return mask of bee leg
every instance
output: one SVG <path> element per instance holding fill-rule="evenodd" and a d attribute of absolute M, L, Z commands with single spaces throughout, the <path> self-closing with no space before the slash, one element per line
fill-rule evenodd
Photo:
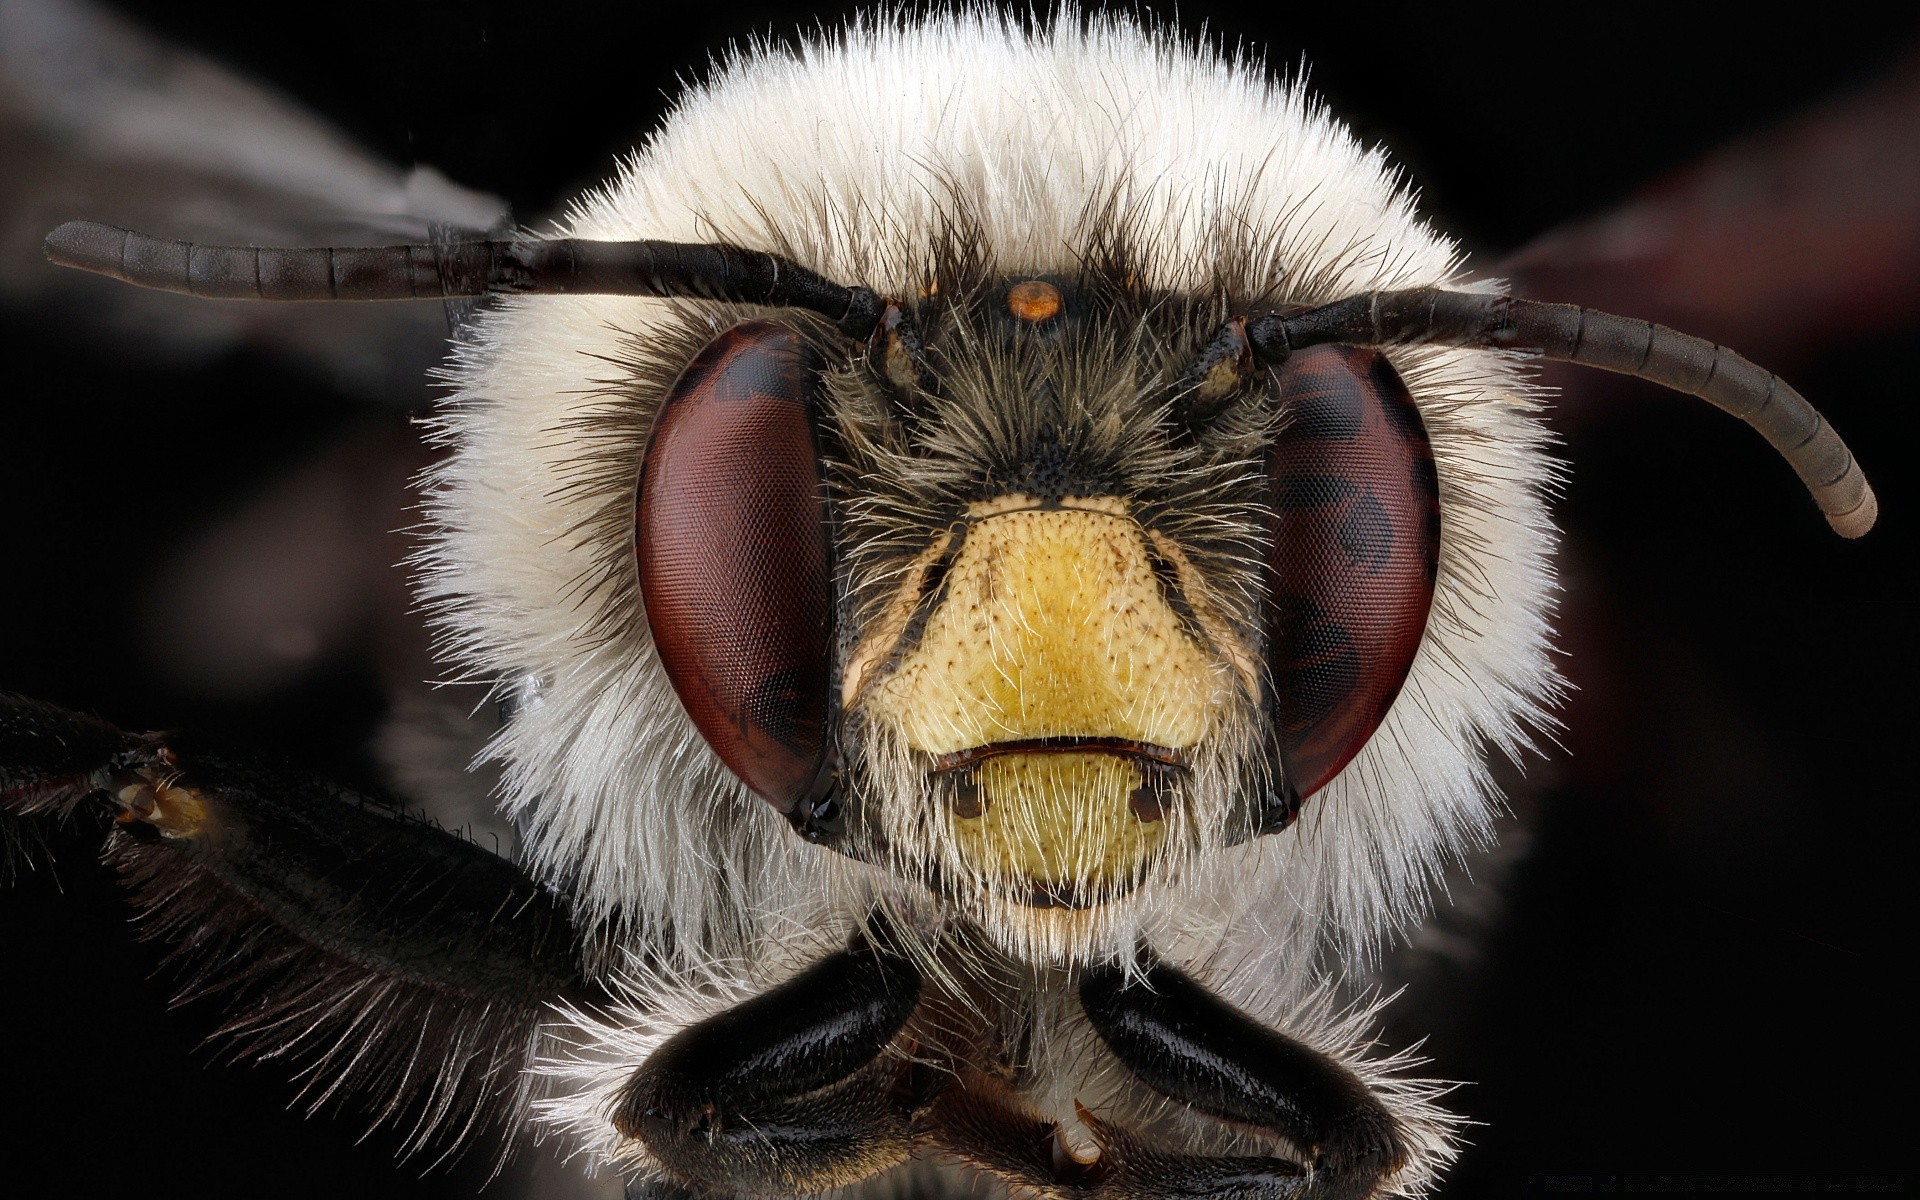
<path fill-rule="evenodd" d="M 139 760 L 148 748 L 148 740 L 123 732 L 98 719 L 21 696 L 0 692 L 0 811 L 15 817 L 45 814 L 65 817 L 89 795 L 106 788 L 117 773 Z"/>
<path fill-rule="evenodd" d="M 1130 1072 L 1157 1091 L 1217 1119 L 1258 1127 L 1280 1135 L 1306 1158 L 1307 1171 L 1295 1190 L 1248 1193 L 1316 1200 L 1361 1200 L 1404 1164 L 1407 1152 L 1398 1123 L 1358 1076 L 1333 1059 L 1262 1024 L 1234 1008 L 1173 967 L 1150 957 L 1134 979 L 1117 966 L 1090 969 L 1079 984 L 1083 1009 L 1096 1032 Z M 1194 1158 L 1186 1170 L 1204 1174 L 1213 1160 Z"/>
<path fill-rule="evenodd" d="M 306 1059 L 308 1085 L 317 1102 L 344 1089 L 378 1095 L 377 1118 L 409 1121 L 406 1150 L 453 1144 L 516 1107 L 546 1004 L 587 990 L 566 905 L 508 860 L 366 794 L 313 777 L 269 759 L 220 750 L 171 734 L 126 734 L 101 721 L 0 692 L 0 815 L 27 824 L 95 813 L 113 820 L 102 857 L 125 877 L 148 916 L 143 931 L 176 944 L 173 957 L 188 970 L 187 997 L 232 990 L 248 1000 L 219 1032 L 245 1053 Z"/>
<path fill-rule="evenodd" d="M 612 1119 L 621 1134 L 639 1139 L 662 1169 L 694 1187 L 749 1194 L 807 1194 L 856 1182 L 900 1162 L 909 1153 L 914 1099 L 907 1092 L 902 1064 L 882 1054 L 917 1009 L 921 991 L 920 974 L 907 959 L 864 939 L 819 961 L 785 983 L 678 1033 L 653 1053 L 624 1088 Z"/>
<path fill-rule="evenodd" d="M 0 885 L 10 881 L 18 870 L 33 863 L 45 847 L 47 834 L 74 814 L 89 796 L 102 795 L 119 771 L 142 755 L 145 743 L 95 718 L 0 691 Z"/>

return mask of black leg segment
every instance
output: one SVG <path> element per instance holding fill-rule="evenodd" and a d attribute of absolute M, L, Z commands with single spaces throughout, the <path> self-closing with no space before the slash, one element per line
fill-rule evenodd
<path fill-rule="evenodd" d="M 115 773 L 145 758 L 150 752 L 148 740 L 123 732 L 98 719 L 15 694 L 0 692 L 0 812 L 14 817 L 37 814 L 65 815 L 87 795 L 108 785 Z"/>
<path fill-rule="evenodd" d="M 775 1195 L 806 1194 L 855 1182 L 902 1161 L 910 1151 L 913 1099 L 902 1091 L 902 1065 L 881 1054 L 918 1008 L 921 977 L 908 960 L 864 938 L 777 987 L 681 1032 L 656 1051 L 629 1082 L 613 1117 L 622 1134 L 640 1139 L 657 1162 L 690 1186 L 737 1193 Z"/>
<path fill-rule="evenodd" d="M 308 1092 L 317 1101 L 345 1090 L 372 1099 L 378 1120 L 402 1123 L 408 1151 L 434 1144 L 448 1148 L 516 1106 L 547 1003 L 587 992 L 566 904 L 509 861 L 377 798 L 313 777 L 279 762 L 160 734 L 127 735 L 96 719 L 0 693 L 0 818 L 33 824 L 91 811 L 114 820 L 103 857 L 124 875 L 149 917 L 142 930 L 172 943 L 190 996 L 230 991 L 240 1001 L 221 1033 L 243 1053 L 305 1060 Z"/>
<path fill-rule="evenodd" d="M 1253 1160 L 1192 1159 L 1180 1169 L 1192 1179 L 1171 1194 L 1197 1193 L 1210 1187 L 1223 1193 L 1322 1200 L 1362 1200 L 1406 1160 L 1403 1138 L 1393 1117 L 1354 1073 L 1325 1055 L 1257 1022 L 1168 964 L 1149 959 L 1133 981 L 1118 967 L 1093 968 L 1082 979 L 1079 992 L 1088 1020 L 1121 1062 L 1153 1089 L 1210 1116 L 1272 1131 L 1299 1149 L 1309 1169 L 1304 1180 L 1289 1179 L 1285 1170 L 1253 1170 Z"/>

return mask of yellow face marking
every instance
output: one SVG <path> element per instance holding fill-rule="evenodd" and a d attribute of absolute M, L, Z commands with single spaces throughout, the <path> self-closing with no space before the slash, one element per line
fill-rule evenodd
<path fill-rule="evenodd" d="M 968 534 L 948 568 L 945 599 L 928 617 L 919 639 L 884 675 L 873 670 L 891 651 L 907 619 L 889 614 L 854 656 L 865 684 L 859 707 L 895 729 L 909 748 L 935 756 L 1012 741 L 1065 737 L 1116 739 L 1179 750 L 1202 741 L 1234 694 L 1238 670 L 1198 643 L 1164 596 L 1154 572 L 1147 534 L 1117 499 L 1068 500 L 1062 507 L 1038 508 L 1030 497 L 1008 496 L 971 507 Z M 1036 883 L 1118 884 L 1132 878 L 1165 837 L 1165 823 L 1139 821 L 1128 801 L 1142 780 L 1136 764 L 1112 753 L 1066 750 L 991 756 L 977 766 L 979 816 L 948 815 L 956 845 L 971 864 L 992 877 L 1022 876 Z"/>
<path fill-rule="evenodd" d="M 1006 512 L 974 523 L 947 576 L 947 598 L 930 617 L 919 640 L 864 704 L 894 722 L 911 748 L 937 755 L 1010 740 L 1071 736 L 1119 738 L 1179 749 L 1200 741 L 1232 686 L 1220 663 L 1193 641 L 1161 594 L 1140 526 L 1127 518 L 1079 509 Z"/>

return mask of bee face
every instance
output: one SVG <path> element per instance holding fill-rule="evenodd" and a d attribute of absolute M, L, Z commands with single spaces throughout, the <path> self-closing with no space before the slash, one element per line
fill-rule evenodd
<path fill-rule="evenodd" d="M 1245 799 L 1265 794 L 1259 658 L 1264 523 L 1258 431 L 1272 422 L 1272 403 L 1254 395 L 1232 429 L 1194 431 L 1173 416 L 1185 369 L 1218 315 L 1212 303 L 1129 296 L 1121 278 L 948 280 L 916 316 L 924 335 L 924 380 L 901 395 L 860 363 L 834 388 L 835 482 L 849 499 L 837 531 L 845 556 L 849 625 L 841 689 L 853 833 L 898 876 L 922 881 L 1009 938 L 1061 948 L 1076 943 L 1141 886 L 1165 882 L 1206 851 L 1246 837 L 1252 823 Z"/>

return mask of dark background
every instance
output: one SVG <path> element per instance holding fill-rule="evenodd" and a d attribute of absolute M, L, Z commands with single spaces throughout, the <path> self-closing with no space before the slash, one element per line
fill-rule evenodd
<path fill-rule="evenodd" d="M 1789 474 L 1751 435 L 1699 403 L 1597 384 L 1568 401 L 1564 645 L 1576 684 L 1560 746 L 1510 772 L 1521 858 L 1473 957 L 1420 967 L 1390 1035 L 1430 1034 L 1435 1075 L 1471 1081 L 1450 1102 L 1477 1122 L 1443 1196 L 1912 1189 L 1912 1001 L 1892 980 L 1912 950 L 1913 399 L 1920 326 L 1909 313 L 1747 354 L 1788 373 L 1849 438 L 1882 496 L 1882 526 L 1859 544 L 1834 539 Z M 1367 140 L 1385 143 L 1422 191 L 1425 211 L 1491 266 L 1559 223 L 1604 210 L 1721 145 L 1911 64 L 1919 21 L 1826 4 L 1786 22 L 1738 23 L 1677 14 L 1673 5 L 1585 6 L 1578 12 L 1182 4 L 1180 26 L 1266 49 L 1277 66 L 1309 62 L 1313 84 Z M 97 712 L 131 728 L 194 725 L 277 745 L 344 774 L 369 774 L 363 748 L 384 703 L 371 654 L 340 654 L 265 700 L 221 701 L 159 672 L 139 619 L 144 585 L 193 534 L 343 436 L 386 437 L 404 421 L 268 359 L 242 354 L 196 370 L 154 369 L 18 313 L 2 330 L 0 542 L 0 686 Z M 478 1176 L 391 1168 L 392 1138 L 284 1112 L 291 1088 L 274 1068 L 216 1067 L 196 1044 L 216 1023 L 211 1009 L 167 1013 L 155 947 L 134 941 L 112 885 L 76 842 L 0 900 L 1 1170 L 33 1194 L 353 1196 L 469 1194 Z M 504 195 L 528 222 L 592 182 L 663 113 L 667 94 L 731 39 L 839 20 L 843 7 L 676 6 L 669 29 L 652 6 L 292 3 L 242 13 L 142 0 L 120 10 L 290 92 L 390 159 L 435 164 L 459 183 Z"/>

